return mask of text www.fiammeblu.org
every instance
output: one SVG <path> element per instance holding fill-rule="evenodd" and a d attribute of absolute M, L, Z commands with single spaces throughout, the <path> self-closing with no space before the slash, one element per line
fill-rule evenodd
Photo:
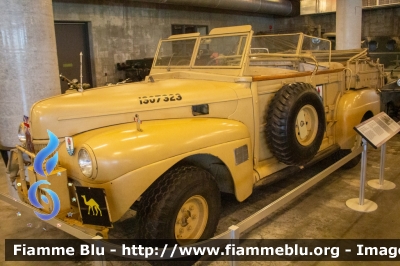
<path fill-rule="evenodd" d="M 286 244 L 279 247 L 241 247 L 234 244 L 228 244 L 224 247 L 192 247 L 175 245 L 168 256 L 165 252 L 167 249 L 167 244 L 162 250 L 157 247 L 146 247 L 139 245 L 128 246 L 122 245 L 122 256 L 143 256 L 147 258 L 151 256 L 158 256 L 161 258 L 169 258 L 185 256 L 202 256 L 206 255 L 211 256 L 222 256 L 226 255 L 231 256 L 329 256 L 332 258 L 339 258 L 339 247 L 315 247 L 311 248 L 298 245 L 299 244 L 290 245 Z"/>

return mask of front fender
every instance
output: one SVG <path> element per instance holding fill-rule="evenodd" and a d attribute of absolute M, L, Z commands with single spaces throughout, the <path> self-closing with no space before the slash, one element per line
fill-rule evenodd
<path fill-rule="evenodd" d="M 219 158 L 226 164 L 232 175 L 232 179 L 235 190 L 235 195 L 238 201 L 242 201 L 251 195 L 253 187 L 253 165 L 251 157 L 246 161 L 238 165 L 235 162 L 234 150 L 239 147 L 246 145 L 249 147 L 249 156 L 253 152 L 250 150 L 251 144 L 250 138 L 246 138 L 213 146 L 183 154 L 154 163 L 129 172 L 111 181 L 101 184 L 97 184 L 81 181 L 79 185 L 101 188 L 105 189 L 105 191 L 112 221 L 114 222 L 120 219 L 130 207 L 149 187 L 156 180 L 169 169 L 178 162 L 192 155 L 205 154 L 212 154 Z"/>
<path fill-rule="evenodd" d="M 346 92 L 342 97 L 339 103 L 337 110 L 337 121 L 335 129 L 336 133 L 336 140 L 339 145 L 342 149 L 349 149 L 353 148 L 355 141 L 356 134 L 354 127 L 360 123 L 364 115 L 368 112 L 372 112 L 373 116 L 380 112 L 380 97 L 378 93 L 373 89 L 364 89 L 362 90 L 351 90 Z"/>
<path fill-rule="evenodd" d="M 196 118 L 188 119 L 145 121 L 141 126 L 142 131 L 137 131 L 135 123 L 110 127 L 107 131 L 101 129 L 99 134 L 89 133 L 93 135 L 83 144 L 91 148 L 96 159 L 98 169 L 96 178 L 92 180 L 86 178 L 80 180 L 80 185 L 105 188 L 113 222 L 118 220 L 152 183 L 165 172 L 178 162 L 192 155 L 201 154 L 210 154 L 220 159 L 227 166 L 231 173 L 237 199 L 241 202 L 251 194 L 253 185 L 253 171 L 251 143 L 247 127 L 238 121 L 212 118 Z M 248 149 L 248 159 L 238 165 L 235 159 L 235 149 L 245 145 Z"/>
<path fill-rule="evenodd" d="M 89 138 L 84 144 L 91 148 L 96 159 L 97 165 L 97 175 L 93 181 L 96 183 L 102 183 L 110 181 L 127 173 L 134 170 L 172 157 L 224 143 L 242 139 L 248 138 L 249 134 L 247 128 L 241 123 L 233 120 L 209 118 L 198 118 L 194 119 L 183 119 L 167 120 L 145 121 L 140 126 L 142 131 L 137 131 L 135 122 L 111 127 L 106 131 Z"/>

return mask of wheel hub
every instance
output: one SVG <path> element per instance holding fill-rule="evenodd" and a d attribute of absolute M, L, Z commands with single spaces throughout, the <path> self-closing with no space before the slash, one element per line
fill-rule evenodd
<path fill-rule="evenodd" d="M 186 227 L 189 223 L 188 224 L 188 220 L 191 216 L 191 215 L 190 211 L 184 211 L 184 214 L 182 216 L 181 221 L 180 223 L 182 227 Z"/>
<path fill-rule="evenodd" d="M 182 206 L 176 218 L 175 229 L 175 237 L 178 243 L 182 245 L 187 244 L 193 243 L 202 236 L 207 224 L 209 211 L 207 202 L 201 195 L 196 195 L 189 198 Z"/>
<path fill-rule="evenodd" d="M 311 144 L 313 140 L 314 140 L 318 130 L 318 117 L 317 113 L 315 109 L 312 105 L 304 105 L 300 110 L 297 115 L 295 129 L 296 133 L 296 137 L 299 143 L 304 146 Z"/>

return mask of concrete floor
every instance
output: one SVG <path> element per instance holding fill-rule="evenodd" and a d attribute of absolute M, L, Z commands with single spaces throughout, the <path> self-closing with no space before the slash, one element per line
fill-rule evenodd
<path fill-rule="evenodd" d="M 346 200 L 358 197 L 359 187 L 360 165 L 350 170 L 338 170 L 287 206 L 276 212 L 261 222 L 251 231 L 243 237 L 248 239 L 400 239 L 400 166 L 399 162 L 400 144 L 400 134 L 396 136 L 388 142 L 386 156 L 385 179 L 393 182 L 398 186 L 394 189 L 389 191 L 381 191 L 366 186 L 365 197 L 377 203 L 379 209 L 370 213 L 358 213 L 345 206 Z M 223 196 L 223 211 L 217 233 L 221 233 L 227 230 L 230 225 L 236 224 L 281 196 L 306 180 L 322 169 L 326 160 L 289 178 L 282 180 L 270 185 L 256 188 L 252 196 L 244 202 L 238 204 L 233 197 L 228 195 Z M 16 208 L 0 201 L 0 207 L 3 211 L 3 215 L 0 219 L 0 239 L 6 239 L 19 238 L 64 239 L 72 237 L 28 214 L 18 217 Z M 400 265 L 400 262 L 339 262 L 240 262 L 241 265 L 385 265 Z M 115 228 L 110 233 L 110 238 L 134 238 L 136 220 L 133 211 L 126 214 L 123 220 L 115 224 Z M 367 180 L 379 178 L 379 169 L 380 151 L 368 147 Z M 4 241 L 0 241 L 0 265 L 47 265 L 59 265 L 61 262 L 4 262 Z M 4 164 L 0 162 L 0 193 L 9 193 L 6 185 Z M 107 265 L 150 265 L 146 262 L 107 262 Z M 215 261 L 213 262 L 199 262 L 195 265 L 228 265 L 230 262 Z M 89 262 L 62 262 L 63 265 L 93 265 Z"/>

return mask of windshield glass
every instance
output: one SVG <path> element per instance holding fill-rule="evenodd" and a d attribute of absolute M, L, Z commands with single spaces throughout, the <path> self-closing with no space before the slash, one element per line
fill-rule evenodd
<path fill-rule="evenodd" d="M 189 67 L 195 45 L 197 39 L 183 39 L 185 40 L 179 39 L 181 40 L 163 40 L 159 49 L 156 60 L 155 66 L 185 66 Z"/>
<path fill-rule="evenodd" d="M 251 46 L 251 54 L 264 53 L 292 54 L 296 54 L 299 41 L 300 37 L 300 34 L 295 34 L 293 35 L 273 35 L 253 36 Z"/>
<path fill-rule="evenodd" d="M 205 66 L 209 67 L 224 66 L 230 67 L 235 66 L 240 66 L 244 52 L 245 47 L 247 38 L 247 35 L 235 35 L 233 36 L 201 37 L 200 42 L 199 49 L 196 55 L 196 58 L 194 66 Z"/>
<path fill-rule="evenodd" d="M 309 36 L 305 35 L 303 40 L 301 53 L 302 52 L 303 53 L 311 52 L 324 51 L 328 51 L 331 49 L 331 45 L 329 40 L 326 40 L 311 36 Z"/>

